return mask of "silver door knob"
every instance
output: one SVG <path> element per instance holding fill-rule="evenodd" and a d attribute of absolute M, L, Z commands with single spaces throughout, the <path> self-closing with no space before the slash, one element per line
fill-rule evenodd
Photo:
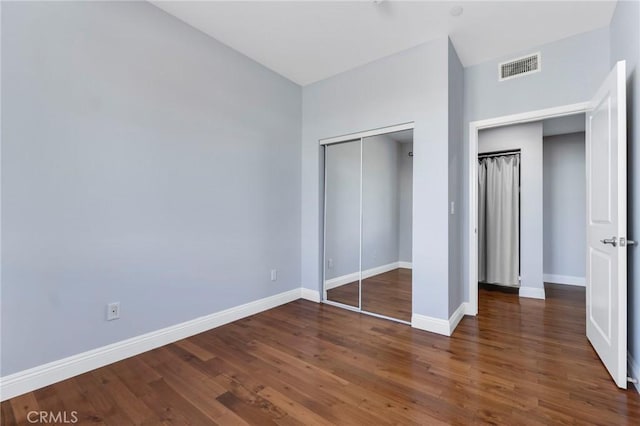
<path fill-rule="evenodd" d="M 629 240 L 624 237 L 621 237 L 619 241 L 619 245 L 622 247 L 628 246 L 632 246 L 636 244 L 637 243 L 633 240 Z"/>
<path fill-rule="evenodd" d="M 610 244 L 615 247 L 617 246 L 617 239 L 615 236 L 609 239 L 605 239 L 599 241 L 603 243 L 604 244 Z"/>

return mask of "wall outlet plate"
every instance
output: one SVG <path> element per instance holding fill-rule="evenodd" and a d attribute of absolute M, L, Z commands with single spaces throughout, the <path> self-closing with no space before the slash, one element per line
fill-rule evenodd
<path fill-rule="evenodd" d="M 114 303 L 109 303 L 107 306 L 107 320 L 109 321 L 119 319 L 120 315 L 120 302 L 112 302 Z"/>

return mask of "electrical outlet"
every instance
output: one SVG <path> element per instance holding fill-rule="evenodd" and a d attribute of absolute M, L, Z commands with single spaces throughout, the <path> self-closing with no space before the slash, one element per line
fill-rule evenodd
<path fill-rule="evenodd" d="M 109 321 L 119 319 L 120 315 L 120 302 L 112 302 L 114 303 L 109 303 L 107 306 L 107 320 Z"/>
<path fill-rule="evenodd" d="M 329 259 L 328 260 L 328 266 L 327 264 L 328 269 L 332 269 L 333 267 L 333 259 L 331 258 Z"/>
<path fill-rule="evenodd" d="M 277 269 L 273 269 L 272 271 L 271 269 L 271 281 L 276 281 L 277 279 L 277 271 L 278 273 Z"/>

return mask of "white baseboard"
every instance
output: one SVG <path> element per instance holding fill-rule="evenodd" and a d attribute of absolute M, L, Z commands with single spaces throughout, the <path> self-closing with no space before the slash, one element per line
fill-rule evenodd
<path fill-rule="evenodd" d="M 0 402 L 95 369 L 168 344 L 220 326 L 241 319 L 298 299 L 302 296 L 316 296 L 312 290 L 297 288 L 292 290 L 244 304 L 162 329 L 128 339 L 45 364 L 12 374 L 0 378 Z"/>
<path fill-rule="evenodd" d="M 463 302 L 464 308 L 464 314 L 467 315 L 472 316 L 476 316 L 477 314 L 477 307 L 474 309 L 471 304 L 470 302 Z"/>
<path fill-rule="evenodd" d="M 360 273 L 357 272 L 352 273 L 333 278 L 325 282 L 325 290 L 331 289 L 360 280 Z M 401 264 L 410 265 L 410 263 L 404 262 L 394 262 L 388 264 L 362 271 L 362 279 L 364 279 L 387 272 L 395 269 L 402 268 Z"/>
<path fill-rule="evenodd" d="M 532 287 L 521 286 L 519 289 L 519 297 L 528 298 L 541 299 L 545 300 L 545 292 L 544 288 Z"/>
<path fill-rule="evenodd" d="M 544 282 L 559 284 L 578 286 L 586 286 L 586 278 L 584 277 L 572 276 L 552 274 L 544 274 L 543 277 Z"/>
<path fill-rule="evenodd" d="M 631 378 L 636 379 L 637 382 L 632 384 L 636 389 L 639 394 L 640 392 L 640 364 L 637 364 L 630 352 L 627 353 L 628 367 L 628 373 Z"/>
<path fill-rule="evenodd" d="M 453 332 L 465 314 L 465 312 L 468 308 L 468 302 L 463 302 L 450 317 L 448 320 L 417 314 L 412 314 L 411 326 L 415 328 L 443 335 L 447 336 L 451 336 Z"/>
<path fill-rule="evenodd" d="M 408 269 L 412 269 L 412 262 L 400 261 L 398 263 L 398 267 L 401 268 Z"/>
<path fill-rule="evenodd" d="M 468 304 L 464 301 L 454 312 L 449 319 L 449 336 L 452 335 L 455 329 L 464 316 L 467 309 L 466 305 Z"/>
<path fill-rule="evenodd" d="M 301 298 L 307 300 L 318 303 L 321 301 L 320 294 L 318 291 L 309 289 L 307 288 L 302 288 L 301 291 Z"/>
<path fill-rule="evenodd" d="M 411 327 L 447 336 L 449 336 L 449 324 L 448 320 L 437 318 L 419 314 L 413 313 L 411 321 Z"/>

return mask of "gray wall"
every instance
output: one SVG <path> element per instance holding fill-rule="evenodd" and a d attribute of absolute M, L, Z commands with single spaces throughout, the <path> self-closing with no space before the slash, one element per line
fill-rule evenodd
<path fill-rule="evenodd" d="M 300 287 L 300 170 L 301 88 L 145 2 L 3 3 L 2 10 L 2 376 L 254 300 Z M 107 302 L 121 301 L 121 320 L 105 322 Z M 270 283 L 271 268 L 279 269 L 278 281 Z"/>
<path fill-rule="evenodd" d="M 640 70 L 639 66 L 640 56 L 640 31 L 638 23 L 640 19 L 640 4 L 635 1 L 618 1 L 610 27 L 611 49 L 610 64 L 611 68 L 618 60 L 626 60 L 627 72 L 627 103 L 628 169 L 628 236 L 635 240 L 640 240 Z M 640 248 L 635 247 L 628 250 L 628 350 L 636 363 L 640 362 Z"/>
<path fill-rule="evenodd" d="M 544 274 L 560 275 L 584 279 L 586 271 L 586 193 L 585 150 L 585 132 L 543 137 L 543 180 L 544 242 L 543 246 L 544 258 Z"/>
<path fill-rule="evenodd" d="M 469 171 L 468 144 L 468 132 L 469 122 L 484 119 L 586 101 L 590 100 L 610 70 L 609 49 L 609 28 L 604 28 L 518 52 L 464 69 L 465 106 L 464 137 L 465 168 L 463 180 L 464 194 L 464 223 L 468 224 L 468 175 Z M 542 53 L 542 71 L 525 77 L 498 82 L 497 71 L 498 63 L 508 59 L 538 51 Z M 468 253 L 464 252 L 464 282 L 468 284 Z M 469 245 L 467 232 L 463 232 L 464 247 Z M 465 300 L 469 300 L 467 284 L 465 287 Z M 625 39 L 621 44 L 629 44 L 629 40 Z"/>
<path fill-rule="evenodd" d="M 325 279 L 330 279 L 358 272 L 360 265 L 360 218 L 361 144 L 359 139 L 356 141 L 330 145 L 325 148 L 326 166 L 325 232 Z"/>
<path fill-rule="evenodd" d="M 524 124 L 501 127 L 479 131 L 478 148 L 478 153 L 517 149 L 521 149 L 521 162 L 520 173 L 521 179 L 520 212 L 521 228 L 520 241 L 521 287 L 527 287 L 539 289 L 544 289 L 543 278 L 543 152 L 542 121 Z"/>
<path fill-rule="evenodd" d="M 398 153 L 397 142 L 384 135 L 363 139 L 362 172 L 362 269 L 366 270 L 398 261 L 399 249 L 399 187 Z"/>
<path fill-rule="evenodd" d="M 398 181 L 399 213 L 399 220 L 398 225 L 399 229 L 398 236 L 398 260 L 404 262 L 412 262 L 412 226 L 413 170 L 413 157 L 408 156 L 413 149 L 413 143 L 400 143 L 398 146 L 398 170 L 399 176 Z"/>
<path fill-rule="evenodd" d="M 466 283 L 463 279 L 463 263 L 464 257 L 463 234 L 466 227 L 463 221 L 462 208 L 464 195 L 463 191 L 464 185 L 463 160 L 465 156 L 463 138 L 464 79 L 464 69 L 450 40 L 448 40 L 448 123 L 449 135 L 448 154 L 449 182 L 448 186 L 449 196 L 448 216 L 449 242 L 449 314 L 455 311 L 464 300 L 464 288 Z M 451 214 L 451 203 L 454 203 L 454 212 Z"/>
<path fill-rule="evenodd" d="M 609 32 L 607 27 L 518 52 L 473 66 L 465 68 L 465 112 L 467 121 L 496 117 L 509 114 L 586 101 L 591 98 L 609 71 Z M 541 52 L 542 71 L 533 74 L 500 82 L 498 78 L 498 63 L 537 51 Z"/>
<path fill-rule="evenodd" d="M 321 264 L 321 175 L 322 165 L 318 141 L 323 138 L 340 135 L 402 123 L 415 122 L 414 140 L 413 201 L 413 312 L 443 319 L 448 318 L 448 204 L 447 181 L 448 154 L 447 101 L 447 39 L 441 39 L 419 46 L 305 87 L 303 91 L 302 192 L 302 286 L 314 290 L 320 290 Z M 434 250 L 434 240 L 439 243 Z"/>

